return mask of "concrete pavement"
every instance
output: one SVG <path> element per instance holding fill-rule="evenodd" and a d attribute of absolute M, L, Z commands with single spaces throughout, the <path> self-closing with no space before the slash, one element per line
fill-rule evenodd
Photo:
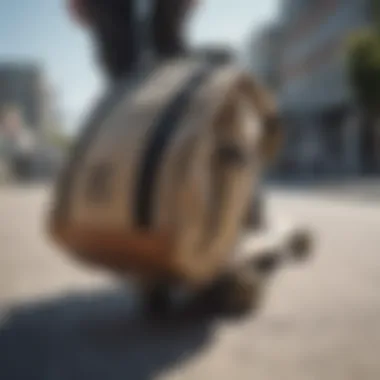
<path fill-rule="evenodd" d="M 380 204 L 373 202 L 353 202 L 311 193 L 275 191 L 270 194 L 269 205 L 271 214 L 280 215 L 304 222 L 314 228 L 318 238 L 317 257 L 306 265 L 287 269 L 276 277 L 270 287 L 265 304 L 260 313 L 238 321 L 215 320 L 206 316 L 180 317 L 165 324 L 152 324 L 136 315 L 127 293 L 113 287 L 112 281 L 103 274 L 86 270 L 57 252 L 55 247 L 43 238 L 41 222 L 44 208 L 48 206 L 46 193 L 38 189 L 0 192 L 0 301 L 4 308 L 8 302 L 30 300 L 31 304 L 16 307 L 11 313 L 3 316 L 3 325 L 0 335 L 0 379 L 143 379 L 195 379 L 326 380 L 378 380 L 380 376 L 380 251 Z M 37 301 L 37 297 L 49 297 L 44 301 Z"/>

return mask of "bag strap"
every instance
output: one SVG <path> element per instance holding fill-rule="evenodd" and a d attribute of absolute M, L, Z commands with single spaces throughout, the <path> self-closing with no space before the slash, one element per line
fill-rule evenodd
<path fill-rule="evenodd" d="M 134 213 L 137 226 L 141 228 L 150 228 L 153 223 L 154 198 L 157 190 L 158 182 L 159 168 L 163 161 L 163 157 L 178 129 L 181 123 L 180 122 L 185 115 L 192 98 L 202 85 L 213 73 L 215 66 L 207 62 L 197 69 L 185 84 L 174 96 L 167 105 L 164 111 L 154 124 L 153 128 L 153 132 L 148 142 L 144 153 L 139 176 L 137 183 L 135 199 L 136 199 Z"/>

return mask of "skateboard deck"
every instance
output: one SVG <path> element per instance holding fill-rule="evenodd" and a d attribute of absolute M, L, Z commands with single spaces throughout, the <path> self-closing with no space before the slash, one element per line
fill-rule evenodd
<path fill-rule="evenodd" d="M 267 285 L 273 275 L 287 263 L 291 261 L 294 255 L 293 242 L 299 240 L 308 243 L 303 245 L 303 252 L 307 258 L 311 251 L 311 238 L 308 230 L 297 225 L 286 222 L 277 222 L 264 228 L 256 230 L 247 230 L 242 234 L 229 262 L 227 262 L 225 268 L 208 286 L 192 290 L 180 287 L 169 291 L 173 305 L 197 305 L 213 311 L 236 315 L 243 315 L 247 312 L 257 310 L 261 305 L 265 297 Z M 153 308 L 166 309 L 165 293 L 153 299 Z"/>
<path fill-rule="evenodd" d="M 311 251 L 312 239 L 309 231 L 305 228 L 288 221 L 277 221 L 276 223 L 272 223 L 265 228 L 254 230 L 244 230 L 235 248 L 234 253 L 231 257 L 230 265 L 233 267 L 248 266 L 258 267 L 262 266 L 277 266 L 290 260 L 294 257 L 299 258 L 303 255 L 307 256 Z M 300 255 L 294 250 L 304 251 Z M 300 247 L 295 246 L 300 241 Z"/>

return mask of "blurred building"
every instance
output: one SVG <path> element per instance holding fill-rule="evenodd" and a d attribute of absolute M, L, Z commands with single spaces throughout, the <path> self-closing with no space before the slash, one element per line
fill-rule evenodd
<path fill-rule="evenodd" d="M 57 128 L 59 123 L 56 96 L 52 87 L 48 85 L 42 69 L 37 65 L 29 63 L 11 62 L 13 63 L 0 63 L 0 159 L 14 166 L 14 162 L 22 162 L 23 168 L 27 167 L 30 175 L 41 171 L 42 163 L 45 167 L 52 159 L 53 155 L 49 153 L 52 149 L 47 138 L 49 129 Z"/>
<path fill-rule="evenodd" d="M 254 35 L 249 43 L 248 51 L 249 57 L 249 69 L 252 74 L 253 75 L 266 86 L 274 91 L 278 90 L 280 83 L 280 68 L 281 46 L 281 37 L 282 29 L 279 24 L 273 24 L 265 27 L 257 34 Z"/>
<path fill-rule="evenodd" d="M 0 63 L 0 106 L 10 104 L 17 105 L 21 111 L 28 126 L 36 130 L 42 127 L 45 121 L 48 109 L 46 89 L 42 70 L 38 65 L 25 63 L 10 62 L 12 63 Z"/>
<path fill-rule="evenodd" d="M 363 142 L 365 131 L 357 129 L 357 123 L 347 121 L 352 115 L 354 108 L 345 65 L 346 42 L 351 33 L 372 23 L 371 8 L 371 0 L 282 0 L 281 21 L 282 26 L 281 85 L 278 95 L 280 104 L 287 122 L 288 139 L 289 143 L 285 154 L 287 167 L 308 172 L 314 171 L 333 174 L 356 171 L 359 167 L 364 155 L 370 153 Z"/>

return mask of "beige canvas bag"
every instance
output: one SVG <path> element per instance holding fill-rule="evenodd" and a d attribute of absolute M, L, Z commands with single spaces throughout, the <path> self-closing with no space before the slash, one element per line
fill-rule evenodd
<path fill-rule="evenodd" d="M 262 115 L 265 105 L 251 78 L 230 64 L 216 65 L 189 59 L 177 59 L 160 65 L 129 92 L 119 89 L 112 102 L 109 98 L 82 133 L 58 184 L 49 224 L 52 235 L 64 248 L 88 262 L 104 266 L 117 272 L 150 276 L 167 276 L 194 284 L 201 284 L 213 278 L 227 261 L 238 236 L 262 163 L 263 128 Z"/>

